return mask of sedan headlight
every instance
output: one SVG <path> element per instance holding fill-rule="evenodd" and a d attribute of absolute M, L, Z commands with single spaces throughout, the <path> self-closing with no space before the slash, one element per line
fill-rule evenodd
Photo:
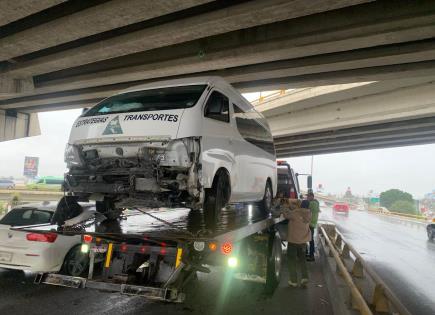
<path fill-rule="evenodd" d="M 78 148 L 75 146 L 71 144 L 67 144 L 65 150 L 64 156 L 64 160 L 67 164 L 68 169 L 69 168 L 72 166 L 82 166 L 83 164 L 79 154 Z"/>

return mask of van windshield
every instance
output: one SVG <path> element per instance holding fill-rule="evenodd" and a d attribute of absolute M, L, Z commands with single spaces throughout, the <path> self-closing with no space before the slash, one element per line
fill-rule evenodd
<path fill-rule="evenodd" d="M 181 86 L 161 88 L 148 90 L 136 91 L 113 96 L 104 100 L 86 112 L 83 116 L 92 116 L 119 113 L 149 111 L 155 111 L 175 109 L 182 109 L 192 107 L 195 105 L 205 89 L 207 85 L 189 85 L 187 86 Z"/>

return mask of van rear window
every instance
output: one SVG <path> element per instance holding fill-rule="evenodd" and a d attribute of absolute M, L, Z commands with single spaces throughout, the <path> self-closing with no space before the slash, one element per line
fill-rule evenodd
<path fill-rule="evenodd" d="M 176 109 L 182 109 L 192 107 L 195 105 L 205 89 L 207 85 L 189 85 L 187 86 L 182 86 L 161 88 L 148 90 L 136 91 L 113 96 L 106 99 L 101 102 L 87 111 L 83 116 L 93 116 L 118 113 L 167 110 Z"/>

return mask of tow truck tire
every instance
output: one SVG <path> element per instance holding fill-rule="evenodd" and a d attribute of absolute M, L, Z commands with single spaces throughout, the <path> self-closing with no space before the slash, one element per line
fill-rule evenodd
<path fill-rule="evenodd" d="M 265 288 L 267 294 L 273 294 L 278 285 L 280 281 L 281 274 L 282 254 L 281 239 L 278 232 L 273 233 L 269 238 L 268 251 L 267 267 L 266 284 Z"/>
<path fill-rule="evenodd" d="M 230 185 L 228 176 L 225 171 L 221 170 L 216 173 L 213 183 L 212 188 L 206 191 L 206 194 L 204 204 L 204 209 L 205 215 L 209 217 L 213 222 L 217 222 L 220 215 L 221 211 L 227 204 L 229 200 L 230 194 Z"/>
<path fill-rule="evenodd" d="M 66 256 L 64 262 L 62 266 L 61 273 L 71 276 L 78 277 L 84 275 L 87 270 L 89 266 L 89 256 L 81 252 L 81 249 L 79 245 L 77 245 L 70 250 Z"/>
<path fill-rule="evenodd" d="M 267 180 L 265 187 L 265 191 L 264 193 L 263 200 L 259 202 L 259 207 L 262 212 L 268 214 L 271 212 L 272 207 L 272 203 L 273 195 L 272 186 L 270 182 L 270 180 Z"/>

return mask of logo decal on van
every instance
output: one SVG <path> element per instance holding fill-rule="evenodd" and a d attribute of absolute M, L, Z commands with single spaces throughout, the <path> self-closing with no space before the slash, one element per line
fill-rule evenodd
<path fill-rule="evenodd" d="M 117 116 L 111 120 L 106 127 L 103 133 L 103 135 L 118 134 L 122 134 L 123 132 L 122 128 L 119 121 L 119 116 Z"/>
<path fill-rule="evenodd" d="M 174 114 L 135 114 L 133 115 L 126 115 L 124 119 L 124 121 L 133 120 L 145 120 L 162 121 L 177 122 L 178 120 L 178 115 Z"/>
<path fill-rule="evenodd" d="M 94 124 L 103 123 L 107 121 L 108 117 L 107 116 L 105 117 L 96 117 L 92 118 L 84 119 L 81 120 L 76 123 L 75 127 L 79 127 L 91 124 Z"/>

